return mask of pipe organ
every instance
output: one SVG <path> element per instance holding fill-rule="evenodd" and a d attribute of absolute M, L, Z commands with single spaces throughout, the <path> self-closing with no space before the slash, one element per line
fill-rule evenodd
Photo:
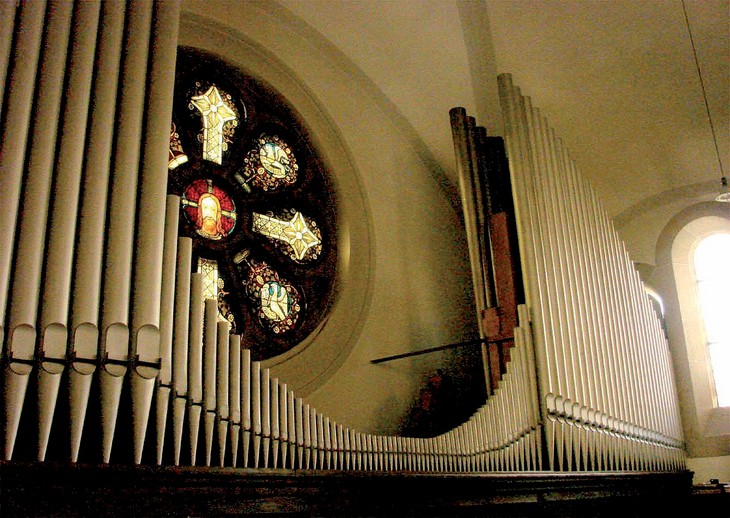
<path fill-rule="evenodd" d="M 550 469 L 665 469 L 683 464 L 683 439 L 676 391 L 667 341 L 624 245 L 590 185 L 578 175 L 576 165 L 560 139 L 528 97 L 523 96 L 507 74 L 499 76 L 499 88 L 514 195 L 527 308 L 531 322 L 540 411 L 544 427 L 547 458 Z"/>
<path fill-rule="evenodd" d="M 3 350 L 5 457 L 11 458 L 30 377 L 37 377 L 39 442 L 38 457 L 43 459 L 64 372 L 68 372 L 73 460 L 78 446 L 93 374 L 98 377 L 100 397 L 104 400 L 101 430 L 104 460 L 108 462 L 124 378 L 129 375 L 137 433 L 135 457 L 139 460 L 161 355 L 160 320 L 167 150 L 170 116 L 180 3 L 143 1 L 121 2 L 21 2 L 16 11 L 3 8 L 3 37 L 11 38 L 12 50 L 3 79 L 6 84 L 0 157 L 0 188 L 8 200 L 7 223 L 0 232 L 0 306 L 3 312 Z"/>
<path fill-rule="evenodd" d="M 323 415 L 255 360 L 226 323 L 217 321 L 217 300 L 204 300 L 201 275 L 193 272 L 191 240 L 178 234 L 180 198 L 166 195 L 167 156 L 180 3 L 144 0 L 99 3 L 52 0 L 2 4 L 0 68 L 3 89 L 0 191 L 5 194 L 4 225 L 0 226 L 0 289 L 3 396 L 4 459 L 13 461 L 20 422 L 36 419 L 34 445 L 38 462 L 47 459 L 51 443 L 76 463 L 83 438 L 99 433 L 97 462 L 113 462 L 112 450 L 122 448 L 133 462 L 231 466 L 259 468 L 451 472 L 569 470 L 676 470 L 683 466 L 682 437 L 667 344 L 626 253 L 594 193 L 581 177 L 559 138 L 506 75 L 499 77 L 526 303 L 512 301 L 511 346 L 487 400 L 465 423 L 442 435 L 426 438 L 377 435 L 354 430 Z M 486 204 L 465 187 L 463 194 L 479 310 L 500 304 L 493 282 Z M 468 128 L 456 135 L 457 161 L 465 183 L 485 172 L 477 163 L 479 138 Z M 86 410 L 96 400 L 101 410 L 92 416 Z M 493 338 L 480 320 L 482 339 Z M 128 413 L 128 428 L 116 426 Z"/>

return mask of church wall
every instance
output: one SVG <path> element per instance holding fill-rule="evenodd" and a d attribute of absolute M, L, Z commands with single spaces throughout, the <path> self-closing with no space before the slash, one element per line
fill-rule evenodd
<path fill-rule="evenodd" d="M 721 456 L 717 457 L 697 458 L 687 458 L 687 469 L 693 472 L 693 484 L 707 484 L 712 479 L 716 479 L 720 481 L 725 481 L 730 480 L 730 456 Z"/>
<path fill-rule="evenodd" d="M 398 109 L 384 102 L 378 91 L 341 56 L 327 46 L 295 17 L 268 4 L 253 2 L 236 4 L 240 9 L 229 10 L 231 3 L 207 2 L 185 2 L 181 36 L 182 45 L 222 45 L 218 53 L 279 90 L 300 113 L 330 169 L 341 203 L 341 286 L 329 318 L 311 340 L 281 362 L 275 359 L 267 363 L 273 372 L 320 411 L 347 426 L 375 433 L 391 433 L 396 431 L 427 377 L 453 357 L 453 353 L 441 353 L 377 365 L 370 364 L 371 359 L 473 338 L 476 334 L 468 261 L 461 220 L 447 189 L 437 181 L 444 176 L 425 147 L 396 114 Z M 435 114 L 433 123 L 448 126 L 448 113 Z"/>
<path fill-rule="evenodd" d="M 650 264 L 656 264 L 656 247 L 661 233 L 670 221 L 674 217 L 686 208 L 702 202 L 713 200 L 717 194 L 718 182 L 706 182 L 676 191 L 664 192 L 650 198 L 641 203 L 626 210 L 614 217 L 614 224 L 625 242 L 631 258 L 636 262 Z"/>

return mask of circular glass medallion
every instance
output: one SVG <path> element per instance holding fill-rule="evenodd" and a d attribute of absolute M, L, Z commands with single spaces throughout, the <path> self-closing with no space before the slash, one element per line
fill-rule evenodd
<path fill-rule="evenodd" d="M 194 181 L 185 188 L 181 201 L 184 213 L 198 235 L 211 240 L 219 240 L 229 235 L 235 227 L 236 221 L 236 210 L 234 202 L 226 192 L 217 186 L 209 179 L 200 179 Z"/>
<path fill-rule="evenodd" d="M 275 189 L 292 184 L 297 180 L 298 165 L 290 146 L 277 136 L 270 136 L 263 134 L 256 140 L 256 147 L 246 155 L 244 170 L 244 176 L 252 185 L 265 191 Z"/>

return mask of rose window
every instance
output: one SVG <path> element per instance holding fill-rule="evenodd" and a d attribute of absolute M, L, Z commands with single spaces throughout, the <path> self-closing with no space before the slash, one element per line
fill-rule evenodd
<path fill-rule="evenodd" d="M 169 153 L 169 191 L 180 196 L 180 233 L 193 239 L 194 270 L 203 273 L 205 297 L 218 300 L 219 318 L 229 321 L 255 359 L 267 359 L 285 352 L 298 344 L 323 324 L 334 291 L 336 263 L 335 201 L 325 168 L 314 150 L 304 124 L 283 98 L 268 86 L 213 57 L 190 49 L 179 49 Z"/>

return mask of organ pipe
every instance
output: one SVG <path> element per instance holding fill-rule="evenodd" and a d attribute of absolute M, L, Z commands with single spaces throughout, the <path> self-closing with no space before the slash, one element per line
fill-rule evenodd
<path fill-rule="evenodd" d="M 0 192 L 6 193 L 7 201 L 5 212 L 9 221 L 17 221 L 18 210 L 25 165 L 26 146 L 31 134 L 31 117 L 38 64 L 42 53 L 41 42 L 45 22 L 46 4 L 40 1 L 23 3 L 17 9 L 14 37 L 15 50 L 9 57 L 7 67 L 7 80 L 3 85 L 6 97 L 3 106 L 5 124 L 0 144 Z M 16 225 L 3 225 L 0 229 L 0 305 L 3 315 L 7 315 L 10 280 L 16 233 Z M 13 353 L 10 343 L 6 342 L 5 318 L 1 324 L 3 328 L 0 338 L 5 343 L 4 350 L 6 358 Z M 20 396 L 22 377 L 17 380 L 5 381 L 19 386 L 7 388 L 15 395 Z M 6 409 L 6 420 L 11 427 L 16 426 L 13 422 L 14 416 L 7 413 L 16 407 L 13 401 Z M 11 3 L 7 2 L 3 9 L 3 17 L 9 20 L 12 16 L 10 10 Z M 12 456 L 12 442 L 6 439 L 5 450 L 6 457 Z M 3 24 L 4 40 L 11 26 Z M 19 375 L 24 376 L 25 368 L 15 368 L 21 371 Z"/>
<path fill-rule="evenodd" d="M 23 414 L 30 401 L 38 408 L 34 458 L 59 456 L 53 445 L 67 440 L 69 462 L 78 461 L 83 440 L 99 436 L 97 458 L 103 463 L 118 462 L 111 447 L 122 442 L 131 462 L 143 463 L 146 446 L 156 464 L 194 465 L 199 464 L 255 468 L 471 473 L 485 471 L 677 470 L 683 468 L 682 434 L 667 345 L 624 247 L 596 194 L 581 176 L 565 145 L 537 107 L 504 75 L 499 80 L 525 300 L 508 302 L 492 284 L 490 237 L 494 204 L 478 177 L 494 165 L 484 146 L 490 141 L 463 109 L 451 114 L 481 338 L 486 337 L 481 311 L 499 304 L 516 304 L 516 315 L 509 325 L 515 344 L 504 357 L 487 400 L 466 422 L 438 436 L 423 438 L 386 436 L 355 430 L 320 412 L 256 360 L 227 322 L 219 321 L 218 300 L 204 300 L 202 275 L 192 272 L 192 239 L 179 236 L 179 198 L 166 196 L 166 162 L 180 3 L 143 0 L 130 2 L 43 2 L 3 3 L 0 12 L 0 81 L 5 99 L 0 150 L 0 189 L 6 196 L 7 225 L 0 227 L 0 306 L 3 310 L 2 349 L 4 456 L 12 462 L 20 423 L 37 416 Z M 145 440 L 154 396 L 156 441 Z M 128 409 L 132 432 L 118 429 L 120 408 Z M 69 405 L 67 427 L 58 425 L 59 404 Z M 86 416 L 90 400 L 100 403 L 96 422 Z M 68 380 L 69 402 L 57 400 L 64 379 Z"/>
<path fill-rule="evenodd" d="M 115 119 L 118 78 L 125 18 L 124 5 L 120 2 L 104 2 L 101 6 L 100 29 L 98 34 L 90 104 L 93 108 L 88 123 L 89 129 L 85 144 L 82 179 L 83 185 L 80 196 L 74 253 L 74 271 L 72 281 L 69 357 L 71 364 L 69 379 L 72 460 L 77 461 L 91 389 L 91 384 L 98 360 L 99 321 L 106 213 L 114 124 L 109 123 Z"/>
<path fill-rule="evenodd" d="M 540 413 L 544 420 L 549 467 L 561 470 L 602 469 L 647 469 L 681 465 L 683 452 L 676 394 L 671 379 L 671 366 L 661 325 L 651 311 L 640 281 L 623 244 L 591 186 L 577 174 L 577 167 L 558 135 L 528 97 L 523 96 L 507 74 L 499 77 L 500 94 L 506 125 L 506 141 L 515 194 L 524 278 L 529 280 L 526 300 L 531 316 Z"/>

